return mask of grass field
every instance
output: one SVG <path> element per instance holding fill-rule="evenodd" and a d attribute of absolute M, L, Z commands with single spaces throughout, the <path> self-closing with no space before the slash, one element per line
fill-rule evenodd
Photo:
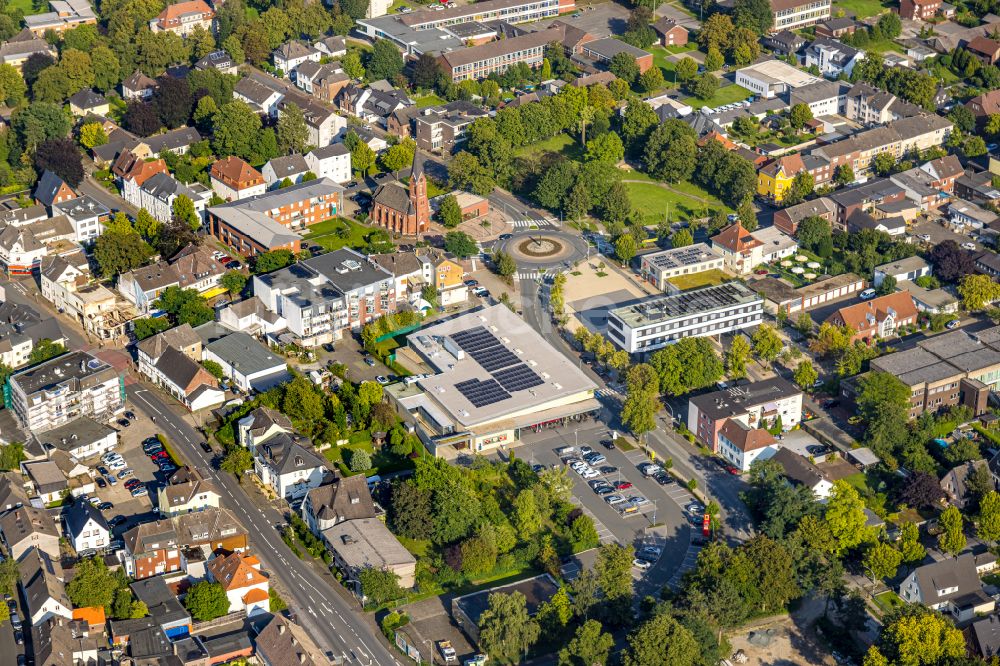
<path fill-rule="evenodd" d="M 890 590 L 877 595 L 874 598 L 876 605 L 886 613 L 890 612 L 894 609 L 905 605 L 905 602 L 894 592 Z"/>
<path fill-rule="evenodd" d="M 696 109 L 706 106 L 716 108 L 723 105 L 738 101 L 744 100 L 751 96 L 751 92 L 740 86 L 732 84 L 719 88 L 714 96 L 706 101 L 693 96 L 685 99 L 684 102 Z"/>
<path fill-rule="evenodd" d="M 677 276 L 668 279 L 668 281 L 679 289 L 683 291 L 701 287 L 718 285 L 732 278 L 718 269 L 713 269 L 704 272 Z"/>
<path fill-rule="evenodd" d="M 671 222 L 707 217 L 711 210 L 717 208 L 730 211 L 722 202 L 692 184 L 682 184 L 692 192 L 698 191 L 702 197 L 710 201 L 708 206 L 689 196 L 668 190 L 652 183 L 637 183 L 631 182 L 624 184 L 629 192 L 633 206 L 642 212 L 644 224 L 657 224 L 667 216 Z M 686 189 L 682 186 L 676 187 L 680 190 Z"/>
<path fill-rule="evenodd" d="M 8 8 L 20 10 L 25 15 L 31 15 L 39 12 L 34 9 L 32 0 L 11 0 L 8 4 Z M 44 11 L 48 11 L 48 8 L 41 10 Z"/>
<path fill-rule="evenodd" d="M 582 156 L 582 150 L 577 139 L 565 133 L 560 133 L 548 139 L 526 146 L 520 148 L 515 151 L 517 155 L 526 156 L 536 156 L 546 152 L 557 152 L 562 154 L 571 159 L 580 159 Z"/>
<path fill-rule="evenodd" d="M 415 105 L 418 108 L 441 105 L 446 103 L 446 100 L 433 93 L 420 97 L 414 99 Z"/>
<path fill-rule="evenodd" d="M 365 236 L 373 230 L 345 218 L 338 217 L 323 221 L 310 227 L 308 235 L 304 236 L 304 242 L 311 244 L 317 244 L 329 251 L 339 249 L 346 246 L 357 249 L 366 246 Z M 349 229 L 349 234 L 343 235 L 339 231 L 345 228 Z"/>
<path fill-rule="evenodd" d="M 854 14 L 858 20 L 879 14 L 886 10 L 891 4 L 880 0 L 836 0 L 833 5 L 834 12 L 838 9 L 842 9 L 849 15 Z"/>

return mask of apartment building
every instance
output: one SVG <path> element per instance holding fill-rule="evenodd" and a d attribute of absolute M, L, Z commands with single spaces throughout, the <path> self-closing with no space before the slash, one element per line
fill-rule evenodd
<path fill-rule="evenodd" d="M 184 37 L 188 36 L 196 27 L 200 27 L 209 32 L 213 32 L 214 11 L 204 0 L 189 0 L 184 2 L 169 5 L 155 18 L 149 22 L 150 31 L 155 32 L 169 31 Z"/>
<path fill-rule="evenodd" d="M 346 183 L 350 181 L 352 176 L 351 165 L 351 152 L 343 143 L 335 143 L 328 146 L 314 149 L 305 155 L 305 160 L 309 170 L 319 178 L 328 178 L 336 183 Z"/>
<path fill-rule="evenodd" d="M 714 452 L 719 452 L 719 435 L 726 423 L 732 419 L 751 429 L 773 427 L 780 422 L 781 428 L 787 431 L 798 425 L 801 419 L 803 394 L 800 389 L 781 376 L 767 380 L 711 392 L 690 398 L 688 404 L 687 426 L 699 442 Z"/>
<path fill-rule="evenodd" d="M 773 17 L 772 31 L 793 30 L 831 19 L 831 0 L 770 0 Z"/>
<path fill-rule="evenodd" d="M 212 191 L 199 183 L 182 184 L 166 172 L 159 172 L 144 180 L 140 186 L 136 180 L 128 180 L 124 182 L 122 197 L 134 206 L 145 209 L 157 220 L 165 224 L 173 219 L 173 205 L 177 198 L 183 195 L 192 201 L 197 212 L 202 215 L 212 195 Z"/>
<path fill-rule="evenodd" d="M 477 119 L 489 114 L 479 106 L 463 100 L 456 101 L 436 107 L 426 107 L 409 114 L 408 121 L 403 131 L 411 133 L 420 149 L 428 151 L 439 151 L 445 154 L 451 153 L 465 141 L 465 129 Z"/>
<path fill-rule="evenodd" d="M 529 22 L 557 16 L 564 13 L 575 11 L 575 2 L 571 0 L 488 0 L 472 4 L 451 7 L 436 11 L 430 10 L 418 11 L 399 17 L 400 23 L 414 30 L 427 30 L 471 22 L 502 21 L 510 23 Z"/>
<path fill-rule="evenodd" d="M 219 549 L 241 552 L 247 548 L 248 542 L 247 531 L 229 511 L 223 508 L 209 507 L 201 511 L 188 513 L 161 520 L 139 524 L 123 534 L 122 539 L 124 548 L 122 561 L 128 574 L 136 580 L 173 572 L 186 571 L 188 558 L 192 556 L 201 557 L 200 547 L 205 546 L 214 551 Z"/>
<path fill-rule="evenodd" d="M 109 418 L 124 407 L 124 379 L 112 366 L 87 352 L 73 351 L 11 375 L 4 392 L 5 405 L 13 411 L 22 425 L 32 431 L 43 431 L 56 427 L 83 415 L 98 420 Z"/>
<path fill-rule="evenodd" d="M 42 38 L 49 30 L 60 35 L 66 31 L 82 25 L 96 25 L 97 18 L 92 6 L 87 0 L 50 0 L 49 5 L 51 12 L 23 16 L 27 30 L 33 35 Z"/>
<path fill-rule="evenodd" d="M 509 68 L 521 62 L 533 69 L 541 67 L 546 45 L 559 38 L 548 30 L 541 30 L 505 39 L 489 42 L 481 45 L 441 54 L 438 59 L 446 75 L 454 82 L 483 79 L 494 73 L 501 74 Z"/>
<path fill-rule="evenodd" d="M 339 339 L 344 331 L 359 327 L 384 314 L 394 312 L 396 308 L 395 280 L 392 274 L 357 252 L 344 248 L 305 260 L 281 270 L 253 277 L 253 292 L 268 310 L 284 318 L 289 332 L 303 346 L 313 346 Z"/>
<path fill-rule="evenodd" d="M 740 282 L 731 282 L 725 284 L 700 288 L 674 295 L 650 298 L 636 304 L 613 309 L 608 313 L 607 337 L 620 348 L 632 353 L 647 353 L 666 346 L 686 337 L 699 337 L 741 330 L 761 324 L 763 314 L 763 299 Z"/>
<path fill-rule="evenodd" d="M 287 230 L 303 228 L 335 216 L 341 207 L 344 188 L 329 178 L 319 178 L 314 180 L 239 201 L 213 207 L 208 210 L 209 229 L 214 236 L 244 256 L 251 256 L 274 249 L 287 248 L 297 252 L 300 246 L 300 236 Z"/>
<path fill-rule="evenodd" d="M 940 9 L 942 4 L 942 0 L 900 0 L 899 7 L 899 14 L 901 18 L 911 20 L 926 21 L 932 19 L 937 14 Z"/>
<path fill-rule="evenodd" d="M 293 105 L 302 111 L 309 132 L 308 143 L 313 146 L 322 147 L 330 144 L 346 127 L 346 118 L 336 113 L 332 106 L 298 89 L 291 83 L 261 72 L 252 72 L 237 83 L 234 89 L 234 98 L 244 101 L 256 111 L 272 118 L 280 118 L 286 107 Z"/>
<path fill-rule="evenodd" d="M 925 114 L 922 108 L 905 101 L 888 92 L 863 82 L 859 82 L 851 86 L 844 96 L 843 115 L 850 120 L 869 125 L 883 125 L 899 119 Z"/>

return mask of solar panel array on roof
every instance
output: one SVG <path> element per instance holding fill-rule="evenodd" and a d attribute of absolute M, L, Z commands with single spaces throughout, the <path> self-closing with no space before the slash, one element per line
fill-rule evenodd
<path fill-rule="evenodd" d="M 509 399 L 511 396 L 495 379 L 491 379 L 483 381 L 479 379 L 472 379 L 455 384 L 455 386 L 476 408 L 487 406 L 503 400 Z"/>
<path fill-rule="evenodd" d="M 501 346 L 487 348 L 476 352 L 471 352 L 471 356 L 487 371 L 492 372 L 515 364 L 519 362 L 518 357 L 506 348 Z"/>
<path fill-rule="evenodd" d="M 513 391 L 526 390 L 544 383 L 540 376 L 525 364 L 520 362 L 520 364 L 497 371 L 493 375 L 503 388 L 509 391 Z"/>

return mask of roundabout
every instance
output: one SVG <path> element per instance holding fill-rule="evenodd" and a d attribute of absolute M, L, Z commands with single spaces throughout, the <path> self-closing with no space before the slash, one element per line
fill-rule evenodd
<path fill-rule="evenodd" d="M 564 231 L 548 230 L 527 230 L 516 233 L 510 238 L 496 244 L 495 249 L 503 251 L 513 258 L 519 269 L 545 269 L 571 266 L 588 256 L 588 243 L 581 237 Z"/>

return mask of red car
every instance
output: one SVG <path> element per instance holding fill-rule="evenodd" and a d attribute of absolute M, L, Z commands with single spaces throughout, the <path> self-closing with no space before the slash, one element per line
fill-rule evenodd
<path fill-rule="evenodd" d="M 733 466 L 728 466 L 725 468 L 728 473 L 732 475 L 737 475 L 737 476 L 741 474 L 741 471 L 737 468 Z"/>
<path fill-rule="evenodd" d="M 137 486 L 141 485 L 140 481 L 136 479 L 131 479 L 124 484 L 127 489 L 131 490 Z"/>
<path fill-rule="evenodd" d="M 624 490 L 629 489 L 633 487 L 633 483 L 626 481 L 621 481 L 614 484 L 615 490 Z"/>
<path fill-rule="evenodd" d="M 158 451 L 158 452 L 151 454 L 150 457 L 154 461 L 163 459 L 167 459 L 170 455 L 165 451 Z"/>

